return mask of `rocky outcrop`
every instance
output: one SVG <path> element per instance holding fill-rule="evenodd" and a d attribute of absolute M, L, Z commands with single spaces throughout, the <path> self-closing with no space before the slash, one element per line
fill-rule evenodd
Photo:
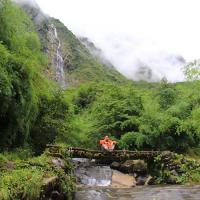
<path fill-rule="evenodd" d="M 136 185 L 147 185 L 151 184 L 152 176 L 151 176 L 147 174 L 145 175 L 139 175 L 135 177 L 136 183 Z"/>
<path fill-rule="evenodd" d="M 114 187 L 134 187 L 136 186 L 136 182 L 134 176 L 122 173 L 116 170 L 113 170 L 112 179 L 112 181 L 111 186 Z"/>
<path fill-rule="evenodd" d="M 144 160 L 129 160 L 125 161 L 125 162 L 121 164 L 120 169 L 120 171 L 122 171 L 126 173 L 133 173 L 142 174 L 146 174 L 147 170 L 147 162 L 146 164 Z"/>
<path fill-rule="evenodd" d="M 121 172 L 128 174 L 132 174 L 130 175 L 134 178 L 134 184 L 137 185 L 148 185 L 152 177 L 147 173 L 147 163 L 143 160 L 128 160 L 126 161 L 121 163 L 117 162 L 114 162 L 109 166 L 113 169 L 119 170 Z"/>
<path fill-rule="evenodd" d="M 52 158 L 52 163 L 55 167 L 65 169 L 65 163 L 63 159 L 59 158 Z"/>
<path fill-rule="evenodd" d="M 110 167 L 113 169 L 119 170 L 121 165 L 120 164 L 119 162 L 115 162 L 115 161 L 111 163 Z"/>
<path fill-rule="evenodd" d="M 125 173 L 133 173 L 142 174 L 146 174 L 147 170 L 147 163 L 143 160 L 128 160 L 126 161 L 121 163 L 117 162 L 115 162 L 111 163 L 110 167 L 113 169 L 116 169 Z"/>

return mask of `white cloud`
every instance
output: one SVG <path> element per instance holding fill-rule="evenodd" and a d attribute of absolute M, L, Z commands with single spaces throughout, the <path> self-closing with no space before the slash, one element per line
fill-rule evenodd
<path fill-rule="evenodd" d="M 60 19 L 64 24 L 76 34 L 89 37 L 93 41 L 104 51 L 106 56 L 115 64 L 118 69 L 129 77 L 132 77 L 137 68 L 138 61 L 149 65 L 158 77 L 165 76 L 172 81 L 183 80 L 183 76 L 180 69 L 180 64 L 179 60 L 174 61 L 174 55 L 181 55 L 188 61 L 196 58 L 200 58 L 200 28 L 199 24 L 200 14 L 199 10 L 200 4 L 200 0 L 58 0 L 54 1 L 44 0 L 36 0 L 45 13 Z"/>

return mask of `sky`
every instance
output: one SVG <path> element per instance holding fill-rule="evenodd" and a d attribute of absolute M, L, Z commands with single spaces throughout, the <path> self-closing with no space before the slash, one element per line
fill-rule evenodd
<path fill-rule="evenodd" d="M 105 57 L 109 59 L 118 70 L 130 79 L 139 79 L 140 69 L 145 66 L 153 74 L 149 81 L 153 81 L 165 77 L 172 82 L 185 80 L 181 69 L 183 65 L 183 58 L 187 61 L 191 61 L 200 58 L 200 26 L 199 24 L 200 14 L 199 10 L 200 6 L 200 0 L 50 0 L 36 0 L 43 11 L 50 16 L 60 19 L 75 35 L 88 37 L 96 46 L 102 49 Z"/>

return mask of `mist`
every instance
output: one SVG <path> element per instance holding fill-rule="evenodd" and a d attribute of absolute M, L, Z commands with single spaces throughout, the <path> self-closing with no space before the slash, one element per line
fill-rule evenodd
<path fill-rule="evenodd" d="M 12 0 L 15 2 L 21 4 L 25 4 L 23 3 L 28 4 L 34 7 L 38 7 L 38 5 L 36 1 L 34 0 Z"/>
<path fill-rule="evenodd" d="M 46 14 L 59 19 L 78 37 L 86 37 L 96 45 L 103 53 L 106 59 L 110 61 L 116 68 L 120 72 L 130 79 L 137 80 L 157 81 L 164 77 L 173 82 L 180 81 L 184 81 L 184 76 L 182 70 L 184 63 L 200 58 L 200 41 L 199 37 L 200 33 L 200 29 L 198 25 L 200 16 L 199 8 L 200 4 L 199 0 L 170 0 L 166 1 L 154 0 L 149 1 L 145 0 L 108 0 L 59 0 L 55 1 L 41 0 L 35 0 Z"/>
<path fill-rule="evenodd" d="M 163 78 L 167 78 L 167 80 L 171 82 L 184 81 L 184 77 L 182 69 L 185 64 L 185 59 L 181 55 L 171 52 L 166 51 L 155 42 L 151 41 L 144 40 L 143 38 L 135 37 L 131 35 L 119 34 L 113 33 L 101 38 L 97 38 L 90 36 L 88 36 L 94 43 L 98 48 L 102 49 L 103 54 L 107 60 L 111 62 L 113 66 L 115 66 L 117 70 L 129 79 L 136 80 L 143 80 L 151 82 L 159 81 Z"/>

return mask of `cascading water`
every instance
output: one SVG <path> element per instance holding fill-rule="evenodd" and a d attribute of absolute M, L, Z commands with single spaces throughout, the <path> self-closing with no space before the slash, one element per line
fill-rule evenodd
<path fill-rule="evenodd" d="M 181 186 L 176 185 L 156 186 L 140 186 L 132 187 L 118 184 L 119 182 L 128 182 L 127 176 L 132 176 L 125 174 L 123 176 L 119 175 L 118 180 L 113 179 L 113 174 L 117 172 L 111 170 L 108 166 L 98 166 L 93 162 L 87 159 L 75 159 L 74 157 L 73 161 L 75 165 L 75 173 L 78 182 L 83 185 L 78 185 L 74 200 L 167 200 L 171 199 L 176 200 L 199 200 L 200 194 L 200 186 Z M 112 184 L 115 181 L 116 184 Z"/>
<path fill-rule="evenodd" d="M 76 165 L 75 174 L 80 183 L 84 185 L 93 186 L 109 186 L 111 183 L 112 175 L 112 171 L 109 166 L 98 166 L 93 162 L 88 159 L 80 159 L 74 158 L 73 161 Z M 78 163 L 80 164 L 77 164 Z"/>
<path fill-rule="evenodd" d="M 65 75 L 63 67 L 64 67 L 64 62 L 61 51 L 61 43 L 59 38 L 58 35 L 56 27 L 52 24 L 51 23 L 49 34 L 50 32 L 50 37 L 52 45 L 52 49 L 54 50 L 52 57 L 53 57 L 53 64 L 55 68 L 55 76 L 56 74 L 55 80 L 59 83 L 62 88 L 65 88 L 66 86 Z"/>
<path fill-rule="evenodd" d="M 61 44 L 59 39 L 58 37 L 57 30 L 55 27 L 54 31 L 55 29 L 55 36 L 58 41 L 58 46 L 56 52 L 56 81 L 60 83 L 62 87 L 65 87 L 66 86 L 65 81 L 65 76 L 63 68 L 64 64 L 64 63 L 61 53 Z"/>

